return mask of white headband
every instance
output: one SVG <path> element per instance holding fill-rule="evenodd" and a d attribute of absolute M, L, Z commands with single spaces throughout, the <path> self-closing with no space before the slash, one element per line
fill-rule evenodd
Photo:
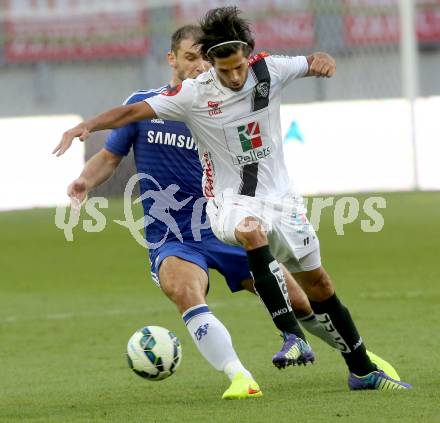
<path fill-rule="evenodd" d="M 248 44 L 246 42 L 239 40 L 231 40 L 233 41 L 228 41 L 217 44 L 213 46 L 208 49 L 206 54 L 208 55 L 212 49 L 225 45 L 233 43 L 240 43 L 247 46 Z"/>

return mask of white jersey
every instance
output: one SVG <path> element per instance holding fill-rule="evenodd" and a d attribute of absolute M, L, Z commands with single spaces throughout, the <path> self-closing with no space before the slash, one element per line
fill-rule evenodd
<path fill-rule="evenodd" d="M 222 85 L 213 68 L 194 79 L 185 80 L 181 85 L 160 95 L 145 100 L 153 109 L 159 118 L 166 120 L 182 121 L 186 123 L 198 144 L 199 155 L 203 169 L 203 191 L 206 197 L 211 198 L 226 192 L 250 196 L 270 198 L 283 196 L 291 187 L 284 159 L 280 118 L 281 93 L 284 85 L 296 78 L 304 76 L 308 71 L 308 64 L 305 56 L 291 57 L 270 56 L 266 53 L 260 53 L 249 60 L 249 74 L 241 91 L 233 91 Z"/>

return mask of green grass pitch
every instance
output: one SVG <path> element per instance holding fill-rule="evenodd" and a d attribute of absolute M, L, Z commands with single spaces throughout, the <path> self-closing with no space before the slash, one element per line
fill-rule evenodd
<path fill-rule="evenodd" d="M 385 227 L 380 233 L 362 233 L 359 220 L 345 227 L 345 236 L 336 236 L 331 209 L 324 210 L 319 233 L 324 264 L 332 276 L 339 295 L 349 307 L 369 348 L 395 365 L 402 379 L 413 384 L 414 390 L 406 392 L 348 392 L 347 373 L 341 357 L 317 339 L 310 337 L 317 359 L 316 365 L 279 371 L 271 365 L 271 358 L 280 346 L 280 341 L 266 311 L 256 298 L 247 293 L 230 294 L 221 278 L 213 272 L 208 304 L 229 329 L 240 358 L 253 373 L 264 393 L 264 398 L 239 402 L 224 402 L 220 398 L 228 383 L 224 375 L 213 370 L 198 353 L 173 305 L 150 281 L 146 253 L 131 237 L 126 229 L 113 223 L 113 219 L 123 219 L 122 202 L 110 199 L 110 207 L 106 212 L 108 226 L 102 233 L 87 233 L 75 228 L 73 242 L 66 242 L 63 233 L 54 226 L 54 209 L 0 213 L 0 287 L 0 422 L 228 422 L 439 422 L 439 386 L 440 364 L 439 342 L 440 300 L 439 270 L 440 250 L 440 193 L 386 194 Z M 176 332 L 183 344 L 183 364 L 174 376 L 162 382 L 151 382 L 139 378 L 128 369 L 125 354 L 126 342 L 133 331 L 147 324 L 162 325 Z"/>

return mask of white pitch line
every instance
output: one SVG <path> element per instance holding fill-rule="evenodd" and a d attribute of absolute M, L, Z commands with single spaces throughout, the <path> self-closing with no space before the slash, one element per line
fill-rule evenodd
<path fill-rule="evenodd" d="M 74 317 L 74 314 L 72 313 L 60 313 L 56 314 L 48 314 L 46 317 L 46 319 L 51 320 L 61 320 L 70 318 Z"/>
<path fill-rule="evenodd" d="M 372 299 L 407 299 L 425 297 L 430 297 L 440 294 L 435 291 L 411 290 L 409 291 L 405 291 L 397 292 L 393 291 L 375 292 L 366 292 L 360 294 L 361 298 Z"/>
<path fill-rule="evenodd" d="M 75 318 L 92 317 L 100 317 L 120 315 L 139 314 L 144 313 L 146 316 L 151 313 L 156 313 L 163 311 L 163 307 L 159 307 L 153 308 L 149 307 L 144 310 L 138 309 L 117 309 L 94 311 L 67 312 L 63 313 L 52 313 L 41 316 L 8 316 L 0 319 L 0 324 L 33 321 L 58 320 L 67 320 Z M 223 302 L 219 302 L 208 304 L 212 309 L 229 305 L 227 301 Z"/>
<path fill-rule="evenodd" d="M 102 317 L 115 315 L 132 314 L 142 313 L 142 310 L 106 310 L 102 311 L 87 311 L 77 312 L 55 313 L 48 314 L 41 316 L 9 316 L 5 318 L 0 318 L 0 324 L 33 321 L 58 320 L 67 320 L 75 318 L 92 317 Z M 152 310 L 151 307 L 148 311 L 158 312 L 161 309 L 156 309 Z"/>

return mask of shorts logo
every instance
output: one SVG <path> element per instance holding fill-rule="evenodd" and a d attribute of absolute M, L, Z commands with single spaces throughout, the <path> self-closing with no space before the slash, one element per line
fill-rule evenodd
<path fill-rule="evenodd" d="M 246 125 L 239 126 L 237 129 L 239 136 L 241 146 L 243 152 L 249 151 L 262 146 L 262 142 L 260 134 L 260 130 L 258 122 L 251 122 Z"/>
<path fill-rule="evenodd" d="M 223 126 L 228 149 L 231 154 L 231 158 L 234 165 L 241 166 L 257 162 L 264 159 L 272 154 L 269 116 L 268 111 L 263 111 L 246 119 L 242 118 L 236 121 L 228 123 Z"/>
<path fill-rule="evenodd" d="M 262 98 L 266 98 L 269 94 L 269 86 L 267 82 L 260 82 L 260 83 L 256 85 L 256 90 L 258 93 Z"/>

